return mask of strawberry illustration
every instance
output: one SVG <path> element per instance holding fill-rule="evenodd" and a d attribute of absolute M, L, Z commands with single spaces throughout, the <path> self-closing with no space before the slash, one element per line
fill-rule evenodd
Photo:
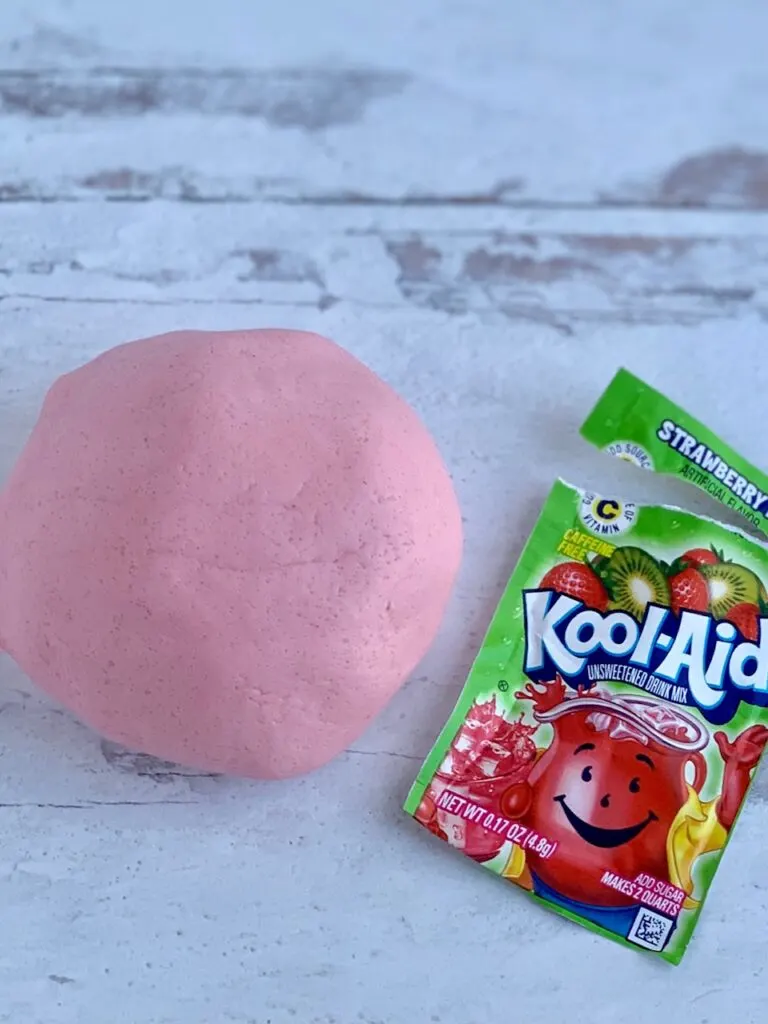
<path fill-rule="evenodd" d="M 736 626 L 744 638 L 753 642 L 758 640 L 759 632 L 759 624 L 760 608 L 756 605 L 748 602 L 744 602 L 735 605 L 725 614 L 724 618 Z"/>
<path fill-rule="evenodd" d="M 539 585 L 540 589 L 550 589 L 580 601 L 589 608 L 602 612 L 607 611 L 609 596 L 607 590 L 594 571 L 586 563 L 572 561 L 556 565 L 545 574 Z"/>
<path fill-rule="evenodd" d="M 671 577 L 669 581 L 672 608 L 677 615 L 683 610 L 687 610 L 699 612 L 707 612 L 709 603 L 709 594 L 707 582 L 698 570 L 691 567 L 682 570 Z"/>
<path fill-rule="evenodd" d="M 718 552 L 715 548 L 696 548 L 685 552 L 679 560 L 695 568 L 704 565 L 711 565 L 723 561 L 722 552 Z"/>

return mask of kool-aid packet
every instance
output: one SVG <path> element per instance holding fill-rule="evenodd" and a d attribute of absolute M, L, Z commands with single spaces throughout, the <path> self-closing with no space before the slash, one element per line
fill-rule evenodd
<path fill-rule="evenodd" d="M 637 504 L 578 490 L 561 481 L 555 484 L 501 599 L 457 705 L 422 768 L 406 802 L 406 810 L 438 838 L 523 889 L 547 907 L 606 936 L 679 964 L 768 738 L 768 547 L 737 530 L 678 508 Z M 604 440 L 633 446 L 632 457 L 643 463 L 643 446 L 637 432 Z M 730 454 L 729 467 L 745 479 L 740 498 L 758 512 L 747 478 Z"/>

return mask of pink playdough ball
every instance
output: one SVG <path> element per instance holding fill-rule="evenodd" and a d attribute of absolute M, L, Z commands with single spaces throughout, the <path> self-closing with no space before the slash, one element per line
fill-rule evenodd
<path fill-rule="evenodd" d="M 202 769 L 264 778 L 283 777 L 317 768 L 345 748 L 394 694 L 430 646 L 442 617 L 461 558 L 461 519 L 451 481 L 431 437 L 410 407 L 384 382 L 336 344 L 315 334 L 284 330 L 178 332 L 121 345 L 56 381 L 0 501 L 0 634 L 4 647 L 34 681 L 105 736 L 134 749 Z"/>

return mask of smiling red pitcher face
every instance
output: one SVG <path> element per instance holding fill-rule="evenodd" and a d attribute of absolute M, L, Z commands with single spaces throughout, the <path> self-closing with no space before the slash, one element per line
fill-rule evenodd
<path fill-rule="evenodd" d="M 666 839 L 673 821 L 688 797 L 687 782 L 699 791 L 707 769 L 699 749 L 707 742 L 703 726 L 682 712 L 670 712 L 646 698 L 613 698 L 610 702 L 597 695 L 568 701 L 535 717 L 552 725 L 555 737 L 536 764 L 528 780 L 533 792 L 527 821 L 533 829 L 558 843 L 558 856 L 537 862 L 536 871 L 543 882 L 570 898 L 587 903 L 618 906 L 631 903 L 632 899 L 600 882 L 605 870 L 630 879 L 645 871 L 667 879 Z"/>

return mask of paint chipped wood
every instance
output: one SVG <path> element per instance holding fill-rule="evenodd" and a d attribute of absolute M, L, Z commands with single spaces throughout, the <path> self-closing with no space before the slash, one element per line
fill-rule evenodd
<path fill-rule="evenodd" d="M 227 116 L 262 120 L 274 128 L 314 131 L 353 123 L 361 118 L 369 102 L 404 90 L 409 77 L 401 73 L 363 69 L 290 68 L 259 71 L 227 69 L 98 67 L 71 71 L 0 71 L 0 114 L 40 118 L 56 118 L 73 115 L 84 118 L 133 118 L 149 114 L 182 115 L 191 113 L 205 118 Z"/>
<path fill-rule="evenodd" d="M 674 89 L 654 68 L 673 37 L 688 38 L 686 4 L 677 0 L 659 13 L 671 36 L 646 11 L 626 12 L 613 28 L 615 60 L 597 61 L 592 48 L 604 29 L 587 10 L 577 32 L 566 35 L 574 57 L 551 59 L 542 41 L 522 60 L 510 60 L 502 28 L 496 40 L 487 16 L 466 46 L 467 0 L 440 12 L 419 13 L 423 0 L 407 13 L 381 10 L 375 36 L 349 34 L 340 14 L 333 58 L 327 46 L 304 45 L 302 32 L 281 8 L 270 15 L 279 31 L 264 34 L 257 13 L 230 10 L 231 32 L 243 31 L 243 44 L 218 48 L 209 25 L 202 26 L 179 0 L 168 0 L 178 32 L 150 17 L 120 34 L 101 13 L 77 29 L 38 23 L 32 26 L 5 13 L 7 28 L 0 35 L 0 200 L 30 201 L 171 198 L 187 201 L 295 201 L 346 204 L 478 204 L 535 208 L 556 205 L 768 210 L 766 123 L 754 97 L 768 86 L 761 40 L 768 29 L 768 16 L 752 3 L 725 18 L 722 2 L 709 7 L 687 52 L 684 87 Z M 521 20 L 519 32 L 547 39 L 550 27 L 533 8 Z M 676 49 L 667 53 L 671 68 L 682 69 Z M 419 40 L 425 31 L 430 40 L 428 61 Z M 323 39 L 327 19 L 320 19 L 314 31 Z M 381 160 L 383 139 L 395 140 Z M 557 25 L 570 24 L 564 12 Z"/>
<path fill-rule="evenodd" d="M 0 9 L 0 475 L 9 473 L 51 380 L 116 342 L 186 326 L 215 329 L 281 324 L 326 332 L 384 375 L 422 414 L 447 460 L 461 500 L 467 537 L 464 570 L 444 630 L 419 672 L 349 752 L 310 778 L 268 785 L 207 776 L 104 741 L 38 695 L 17 667 L 0 658 L 0 710 L 3 938 L 0 942 L 0 1022 L 111 1024 L 405 1024 L 420 1015 L 434 1024 L 502 1024 L 511 1012 L 530 1022 L 561 1016 L 585 1024 L 606 1008 L 607 1019 L 762 1020 L 765 1000 L 760 968 L 766 951 L 762 837 L 768 827 L 768 778 L 759 776 L 683 972 L 663 976 L 643 959 L 590 940 L 445 854 L 397 811 L 419 763 L 453 704 L 510 569 L 553 478 L 562 473 L 598 487 L 607 468 L 576 436 L 580 419 L 616 366 L 623 363 L 677 396 L 759 465 L 765 461 L 762 397 L 768 385 L 765 338 L 768 303 L 768 125 L 761 99 L 768 89 L 768 5 L 689 2 L 505 4 L 489 0 L 396 0 L 391 4 L 154 0 L 3 0 Z"/>
<path fill-rule="evenodd" d="M 526 218 L 516 213 L 493 216 L 494 228 L 470 206 L 450 225 L 439 210 L 411 210 L 409 228 L 398 231 L 394 212 L 383 216 L 377 207 L 351 209 L 275 207 L 269 219 L 256 227 L 223 206 L 140 205 L 88 206 L 74 222 L 65 207 L 45 206 L 36 217 L 46 236 L 58 242 L 41 253 L 37 237 L 28 235 L 29 212 L 12 204 L 0 209 L 0 301 L 37 297 L 42 300 L 250 303 L 278 302 L 326 309 L 336 301 L 368 308 L 426 309 L 452 316 L 482 315 L 535 321 L 565 334 L 578 322 L 689 323 L 768 315 L 768 228 L 744 219 L 742 228 L 727 234 L 710 233 L 723 228 L 717 217 L 693 213 L 663 234 L 664 214 L 637 215 L 630 231 L 622 230 L 624 216 L 617 212 L 601 217 L 556 212 L 521 227 Z M 139 253 L 119 241 L 135 235 L 143 240 Z"/>

